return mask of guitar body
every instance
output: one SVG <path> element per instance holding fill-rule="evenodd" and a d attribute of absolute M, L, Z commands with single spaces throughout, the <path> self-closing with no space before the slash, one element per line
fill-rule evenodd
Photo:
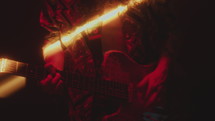
<path fill-rule="evenodd" d="M 106 121 L 143 121 L 144 103 L 143 96 L 144 98 L 144 89 L 147 90 L 144 87 L 141 91 L 137 89 L 136 85 L 148 74 L 153 71 L 155 67 L 154 64 L 148 65 L 141 65 L 137 63 L 127 55 L 124 53 L 120 51 L 107 51 L 104 56 L 104 60 L 102 64 L 103 75 L 103 79 L 105 80 L 109 80 L 116 81 L 120 83 L 128 84 L 128 102 L 123 102 L 117 112 L 113 113 L 115 114 L 106 115 L 103 120 Z"/>
<path fill-rule="evenodd" d="M 143 121 L 143 113 L 145 112 L 144 99 L 143 101 L 144 94 L 147 88 L 140 89 L 141 91 L 137 89 L 136 85 L 142 80 L 143 80 L 145 76 L 154 70 L 155 66 L 154 64 L 148 65 L 141 65 L 137 63 L 127 55 L 120 51 L 109 51 L 104 54 L 104 59 L 101 66 L 102 75 L 100 80 L 92 81 L 90 77 L 83 79 L 84 75 L 78 76 L 73 76 L 71 85 L 71 89 L 75 89 L 83 91 L 91 92 L 96 93 L 102 95 L 107 95 L 107 97 L 116 97 L 116 99 L 121 99 L 117 102 L 118 104 L 120 100 L 120 105 L 115 113 L 111 112 L 103 117 L 103 119 L 97 119 L 104 121 Z M 6 59 L 1 61 L 2 63 L 8 61 L 0 66 L 2 73 L 15 73 L 21 75 L 32 75 L 41 75 L 40 73 L 44 71 L 34 71 L 30 68 L 28 68 L 28 64 L 23 64 L 19 62 L 11 60 Z M 77 121 L 82 121 L 81 117 L 86 114 L 80 115 L 81 113 L 74 110 L 73 114 L 76 118 Z M 84 107 L 79 110 L 86 109 Z M 79 102 L 78 100 L 74 102 Z M 11 64 L 6 64 L 9 63 Z"/>

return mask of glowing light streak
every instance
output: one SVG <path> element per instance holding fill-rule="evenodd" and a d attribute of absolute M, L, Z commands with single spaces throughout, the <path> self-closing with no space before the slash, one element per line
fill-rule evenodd
<path fill-rule="evenodd" d="M 119 13 L 124 11 L 125 9 L 126 11 L 126 7 L 124 6 L 121 6 L 117 7 L 117 9 L 115 9 L 100 17 L 94 20 L 93 20 L 82 26 L 77 28 L 74 32 L 69 33 L 68 36 L 66 36 L 62 37 L 63 44 L 64 43 L 69 43 L 65 46 L 68 46 L 72 41 L 76 41 L 73 39 L 78 35 L 85 30 L 93 28 L 100 22 L 103 21 L 107 21 L 107 20 L 112 18 L 113 16 L 118 14 Z"/>
<path fill-rule="evenodd" d="M 80 33 L 84 31 L 85 30 L 94 28 L 95 26 L 101 22 L 107 21 L 109 22 L 117 15 L 121 13 L 125 13 L 128 9 L 130 7 L 132 7 L 139 4 L 148 1 L 146 0 L 132 0 L 127 4 L 129 5 L 120 5 L 116 8 L 105 14 L 96 19 L 92 20 L 93 21 L 88 22 L 82 26 L 76 28 L 75 31 L 68 32 L 67 34 L 63 34 L 61 39 L 64 45 L 67 47 L 71 44 L 77 40 L 81 38 L 81 37 Z M 61 51 L 62 51 L 61 45 L 59 41 L 55 42 L 55 43 L 45 46 L 43 51 L 44 57 L 48 55 L 51 55 L 56 52 Z M 106 23 L 107 25 L 107 22 Z"/>

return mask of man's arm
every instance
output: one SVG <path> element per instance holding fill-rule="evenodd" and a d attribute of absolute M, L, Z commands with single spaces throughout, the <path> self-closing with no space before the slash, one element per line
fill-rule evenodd
<path fill-rule="evenodd" d="M 43 54 L 45 65 L 43 66 L 47 69 L 48 73 L 46 77 L 42 80 L 40 82 L 41 85 L 44 90 L 50 93 L 56 92 L 61 85 L 63 81 L 62 82 L 60 73 L 57 72 L 59 71 L 63 71 L 64 63 L 64 52 L 62 48 L 60 47 L 55 48 L 51 51 L 47 52 L 44 51 L 46 46 L 47 45 L 51 43 L 52 43 L 53 39 L 59 36 L 59 27 L 58 22 L 55 17 L 56 17 L 55 9 L 57 9 L 53 6 L 56 6 L 56 0 L 51 1 L 49 0 L 45 0 L 44 3 L 40 16 L 40 23 L 42 27 L 46 29 L 49 33 L 44 40 L 45 40 L 44 43 Z"/>

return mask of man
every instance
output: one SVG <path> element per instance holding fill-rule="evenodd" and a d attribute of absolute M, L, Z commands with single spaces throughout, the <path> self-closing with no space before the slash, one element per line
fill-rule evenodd
<path fill-rule="evenodd" d="M 148 114 L 144 112 L 155 112 L 156 107 L 165 107 L 165 86 L 164 84 L 167 78 L 167 74 L 170 61 L 169 53 L 169 48 L 166 42 L 170 39 L 169 26 L 169 17 L 167 4 L 165 0 L 148 0 L 148 1 L 131 8 L 124 14 L 120 14 L 109 23 L 101 22 L 93 29 L 88 29 L 81 33 L 83 37 L 68 47 L 66 47 L 61 41 L 62 51 L 48 55 L 44 55 L 45 67 L 49 70 L 50 74 L 46 78 L 41 81 L 41 83 L 45 90 L 51 93 L 57 93 L 61 92 L 62 87 L 66 88 L 69 95 L 69 115 L 71 121 L 79 121 L 114 120 L 120 121 L 139 120 L 134 117 L 129 117 L 125 119 L 119 117 L 115 119 L 110 117 L 117 117 L 120 111 L 118 107 L 119 101 L 115 101 L 108 97 L 99 96 L 95 96 L 88 90 L 81 90 L 73 87 L 74 83 L 63 80 L 62 75 L 58 72 L 68 69 L 73 74 L 74 80 L 78 80 L 76 75 L 80 75 L 79 81 L 82 80 L 84 84 L 88 82 L 82 79 L 84 76 L 103 78 L 103 73 L 101 73 L 101 69 L 105 60 L 104 55 L 114 49 L 113 53 L 120 52 L 127 55 L 141 65 L 153 65 L 153 70 L 141 79 L 135 86 L 139 92 L 144 91 L 138 95 L 137 93 L 137 99 L 140 99 L 142 104 L 141 108 L 145 108 L 140 119 L 145 120 L 161 120 L 162 116 L 158 116 L 147 118 Z M 61 34 L 78 26 L 93 18 L 95 18 L 120 4 L 124 5 L 128 3 L 128 0 L 95 0 L 91 1 L 85 0 L 46 0 L 45 5 L 41 13 L 40 24 L 50 32 L 46 39 L 47 43 L 51 43 L 53 39 L 57 37 L 61 38 Z"/>

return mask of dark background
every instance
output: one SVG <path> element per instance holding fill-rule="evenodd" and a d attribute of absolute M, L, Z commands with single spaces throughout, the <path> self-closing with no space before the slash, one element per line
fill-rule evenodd
<path fill-rule="evenodd" d="M 4 0 L 1 3 L 0 12 L 1 20 L 0 18 L 1 28 L 0 52 L 0 57 L 4 57 L 15 60 L 31 64 L 37 66 L 43 66 L 42 56 L 42 52 L 41 50 L 43 42 L 43 38 L 48 32 L 41 27 L 40 28 L 39 20 L 40 12 L 42 5 L 42 0 L 28 0 L 10 1 Z M 26 87 L 15 94 L 7 98 L 0 99 L 0 121 L 60 121 L 65 119 L 67 114 L 65 105 L 62 102 L 61 97 L 57 96 L 51 96 L 42 92 L 37 86 L 37 80 L 32 79 L 28 79 Z"/>
<path fill-rule="evenodd" d="M 174 43 L 176 50 L 174 62 L 176 66 L 174 68 L 177 73 L 173 75 L 175 79 L 170 86 L 172 98 L 178 103 L 172 105 L 173 112 L 180 113 L 178 117 L 178 121 L 213 120 L 213 110 L 214 110 L 213 103 L 214 101 L 213 96 L 214 89 L 212 83 L 215 79 L 214 78 L 214 45 L 213 43 L 214 39 L 213 28 L 214 30 L 214 19 L 212 19 L 213 14 L 213 4 L 207 1 L 193 0 L 187 1 L 175 0 L 171 2 L 171 8 L 175 17 L 177 38 L 179 38 Z M 48 33 L 39 25 L 39 15 L 42 4 L 42 0 L 30 0 L 8 1 L 4 0 L 1 1 L 0 14 L 1 17 L 0 22 L 1 26 L 0 27 L 1 32 L 0 37 L 0 57 L 7 57 L 12 59 L 37 65 L 43 65 L 41 50 L 42 44 L 42 37 Z M 0 110 L 0 121 L 27 120 L 41 120 L 57 120 L 63 115 L 57 103 L 51 98 L 39 91 L 36 87 L 32 86 L 31 82 L 25 89 L 11 97 L 7 99 L 1 99 Z M 58 114 L 61 116 L 56 116 Z"/>

